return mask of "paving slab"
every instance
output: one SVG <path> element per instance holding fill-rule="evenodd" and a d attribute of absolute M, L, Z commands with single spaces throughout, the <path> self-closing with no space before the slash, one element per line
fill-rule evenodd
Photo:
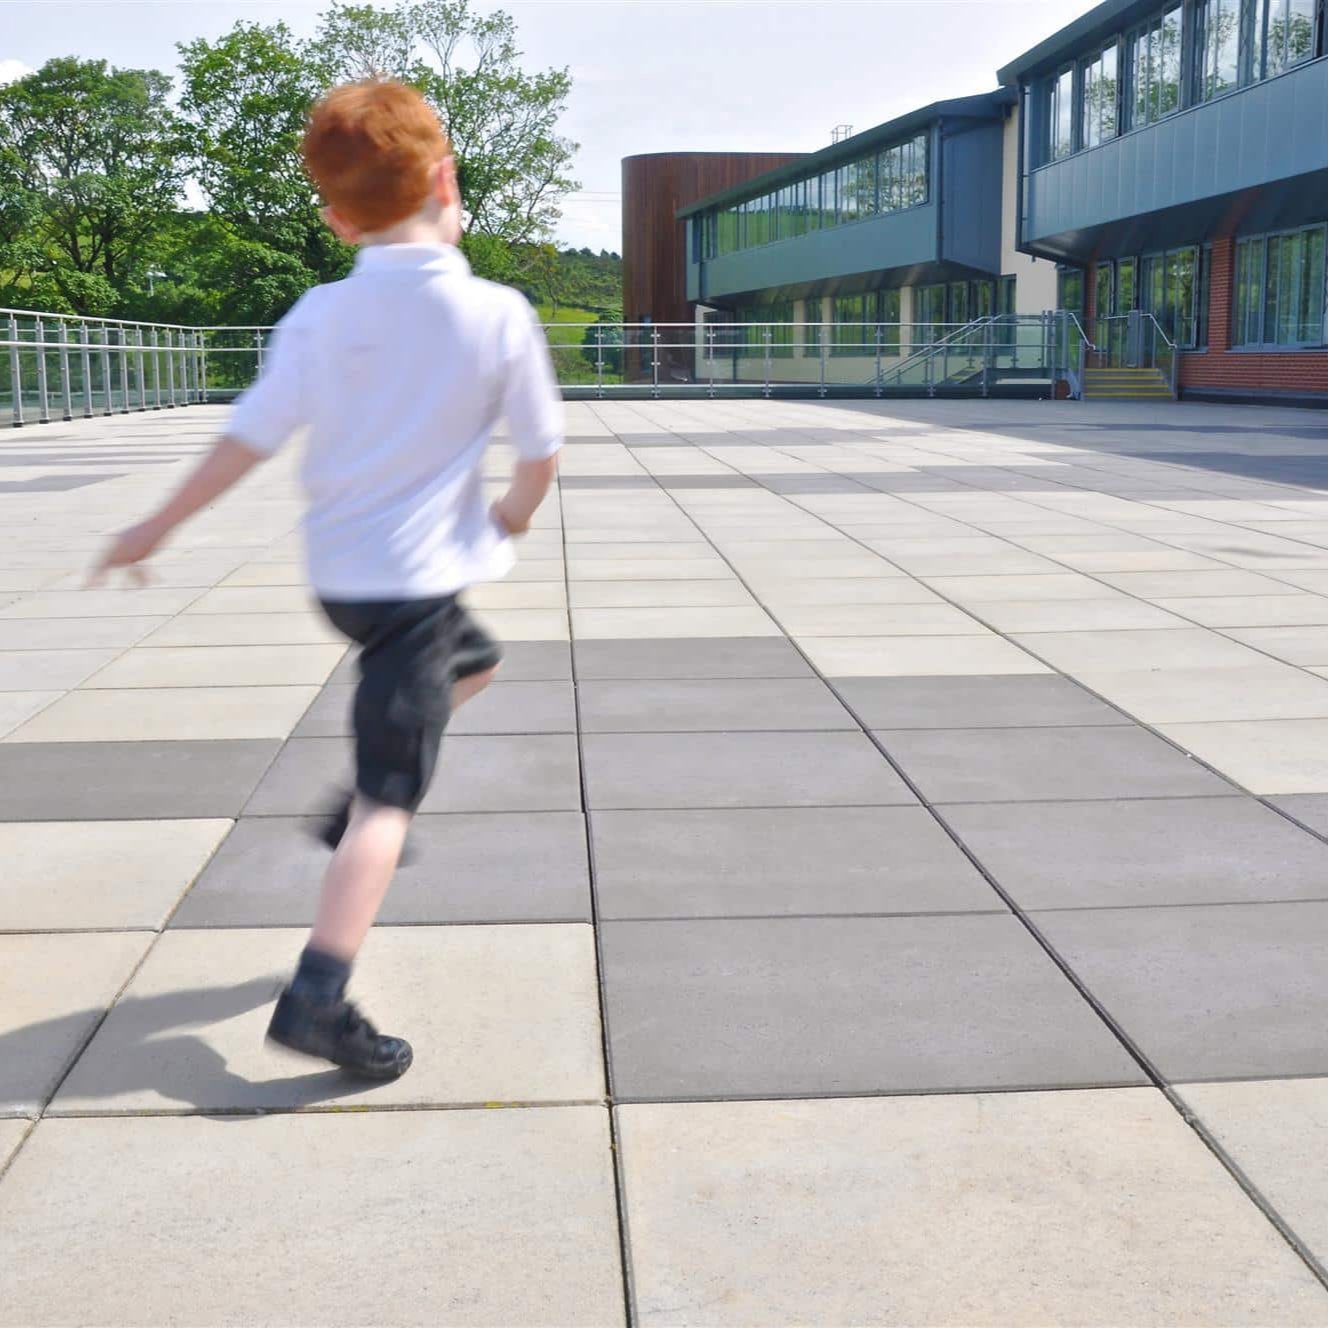
<path fill-rule="evenodd" d="M 580 809 L 580 787 L 575 738 L 569 735 L 446 737 L 434 782 L 419 810 L 426 813 L 461 812 L 559 811 Z M 326 809 L 331 791 L 347 788 L 353 783 L 351 744 L 341 738 L 300 738 L 287 741 L 244 808 L 247 816 L 289 816 L 318 815 Z"/>
<path fill-rule="evenodd" d="M 311 685 L 324 684 L 346 650 L 339 645 L 273 646 L 131 648 L 87 680 L 86 686 L 93 689 L 174 688 Z"/>
<path fill-rule="evenodd" d="M 155 938 L 145 932 L 105 932 L 62 935 L 42 934 L 0 935 L 0 1117 L 34 1116 L 40 1111 L 113 999 Z"/>
<path fill-rule="evenodd" d="M 286 1115 L 220 1121 L 202 1118 L 45 1121 L 4 1180 L 5 1203 L 0 1207 L 0 1253 L 8 1270 L 0 1322 L 11 1328 L 39 1328 L 85 1321 L 91 1305 L 99 1322 L 161 1326 L 180 1323 L 183 1304 L 192 1323 L 205 1324 L 436 1325 L 610 1325 L 624 1322 L 608 1120 L 601 1107 L 520 1111 Z M 355 1252 L 327 1238 L 327 1215 L 344 1207 L 348 1193 L 355 1196 Z M 393 1270 L 388 1304 L 382 1279 L 367 1273 L 383 1266 Z"/>
<path fill-rule="evenodd" d="M 1137 669 L 1103 672 L 1091 669 L 1076 671 L 1077 680 L 1147 724 L 1196 722 L 1328 717 L 1328 681 L 1268 658 L 1255 667 L 1236 669 Z"/>
<path fill-rule="evenodd" d="M 593 932 L 585 925 L 521 927 L 387 927 L 374 929 L 356 967 L 353 993 L 379 1025 L 409 1038 L 417 1055 L 409 1075 L 385 1085 L 355 1079 L 323 1064 L 274 1048 L 263 1038 L 273 1000 L 305 941 L 304 929 L 167 931 L 73 1069 L 50 1110 L 56 1114 L 253 1110 L 364 1104 L 425 1106 L 599 1099 L 604 1093 Z"/>
<path fill-rule="evenodd" d="M 1162 740 L 1138 727 L 1068 727 L 879 731 L 877 736 L 926 799 L 937 803 L 1010 802 L 1147 797 L 1216 797 L 1237 792 L 1228 784 Z"/>
<path fill-rule="evenodd" d="M 1270 799 L 1271 803 L 1319 835 L 1328 837 L 1328 793 L 1319 795 L 1294 795 Z"/>
<path fill-rule="evenodd" d="M 0 618 L 24 618 L 81 619 L 99 617 L 139 617 L 177 614 L 200 596 L 198 588 L 135 588 L 119 587 L 105 590 L 87 589 L 64 591 L 49 590 L 29 594 L 0 609 Z"/>
<path fill-rule="evenodd" d="M 1045 674 L 1038 675 L 860 678 L 833 678 L 831 684 L 863 723 L 873 729 L 1009 728 L 1115 725 L 1129 724 L 1130 719 L 1066 678 Z"/>
<path fill-rule="evenodd" d="M 161 821 L 60 821 L 29 823 L 0 822 L 0 931 L 57 931 L 159 928 L 231 828 L 229 819 Z"/>
<path fill-rule="evenodd" d="M 1230 722 L 1159 724 L 1158 729 L 1184 750 L 1190 752 L 1254 794 L 1271 795 L 1328 792 L 1328 717 Z"/>
<path fill-rule="evenodd" d="M 1321 1033 L 1328 1015 L 1328 975 L 1321 960 L 1328 937 L 1328 902 L 1300 902 L 1039 913 L 1036 923 L 1068 963 L 1170 1081 L 1328 1074 L 1328 1048 Z"/>
<path fill-rule="evenodd" d="M 171 621 L 168 617 L 120 617 L 51 619 L 46 618 L 0 620 L 0 651 L 84 651 L 125 649 L 141 641 L 156 629 Z"/>
<path fill-rule="evenodd" d="M 857 730 L 858 726 L 823 681 L 809 679 L 610 680 L 582 682 L 579 688 L 581 722 L 584 733 L 771 730 Z"/>
<path fill-rule="evenodd" d="M 573 637 L 588 640 L 703 638 L 762 637 L 778 637 L 781 631 L 763 608 L 754 605 L 717 607 L 694 607 L 574 608 L 571 612 Z"/>
<path fill-rule="evenodd" d="M 517 814 L 421 815 L 412 823 L 410 859 L 398 871 L 378 919 L 385 925 L 591 920 L 585 824 L 580 812 L 522 813 Z M 237 823 L 170 921 L 175 928 L 290 926 L 312 925 L 329 853 L 312 835 L 317 822 L 292 817 L 248 817 Z"/>
<path fill-rule="evenodd" d="M 522 681 L 550 681 L 571 680 L 571 647 L 566 641 L 544 641 L 532 642 L 507 640 L 502 643 L 503 655 L 500 677 L 503 682 Z M 352 648 L 329 677 L 329 684 L 353 683 L 358 679 L 358 651 Z"/>
<path fill-rule="evenodd" d="M 668 640 L 575 640 L 574 647 L 578 680 L 676 678 L 767 678 L 810 677 L 813 671 L 801 654 L 784 638 L 687 638 Z"/>
<path fill-rule="evenodd" d="M 318 688 L 310 686 L 239 686 L 136 688 L 121 690 L 86 690 L 70 692 L 8 735 L 3 741 L 14 743 L 99 742 L 285 738 L 318 695 Z"/>
<path fill-rule="evenodd" d="M 859 733 L 804 733 L 750 732 L 742 733 L 632 734 L 586 734 L 582 740 L 589 804 L 596 809 L 805 806 L 910 804 L 915 799 L 870 741 Z"/>
<path fill-rule="evenodd" d="M 181 615 L 167 621 L 139 640 L 146 646 L 197 647 L 255 645 L 344 644 L 344 639 L 320 614 L 305 613 L 216 614 Z"/>
<path fill-rule="evenodd" d="M 500 679 L 455 712 L 448 725 L 448 735 L 570 733 L 576 730 L 575 704 L 571 682 L 507 682 L 500 675 Z M 353 732 L 352 706 L 356 685 L 338 683 L 325 686 L 294 730 L 293 737 L 347 737 Z"/>
<path fill-rule="evenodd" d="M 77 686 L 117 656 L 115 650 L 14 650 L 0 652 L 0 693 L 55 689 L 66 690 Z"/>
<path fill-rule="evenodd" d="M 0 743 L 0 821 L 231 818 L 237 816 L 281 746 L 276 740 L 181 741 Z"/>
<path fill-rule="evenodd" d="M 1137 1083 L 1143 1079 L 1138 1067 L 1017 920 L 1007 915 L 954 915 L 942 917 L 810 918 L 729 921 L 607 922 L 600 925 L 614 1095 L 618 1101 L 723 1097 L 792 1097 Z"/>
<path fill-rule="evenodd" d="M 1042 674 L 1051 671 L 1026 651 L 992 633 L 980 634 L 975 630 L 973 635 L 933 636 L 842 637 L 800 636 L 797 641 L 817 670 L 827 676 L 839 677 L 944 676 Z"/>
<path fill-rule="evenodd" d="M 638 1320 L 645 1325 L 703 1324 L 749 1328 L 780 1323 L 880 1325 L 1142 1324 L 1315 1325 L 1328 1310 L 1328 1295 L 1159 1093 L 1145 1088 L 1106 1091 L 801 1102 L 626 1106 L 618 1109 Z"/>
<path fill-rule="evenodd" d="M 991 874 L 1024 909 L 1146 907 L 1161 904 L 1218 904 L 1328 898 L 1328 846 L 1252 798 L 1220 798 L 1011 803 L 946 807 L 945 820 Z"/>
<path fill-rule="evenodd" d="M 1031 652 L 1057 668 L 1075 675 L 1089 671 L 1117 671 L 1130 669 L 1249 668 L 1263 664 L 1268 657 L 1215 632 L 1198 628 L 1182 628 L 1175 630 L 1067 631 L 1020 634 L 1014 638 Z"/>
<path fill-rule="evenodd" d="M 600 916 L 612 919 L 905 913 L 998 910 L 1004 907 L 984 879 L 925 810 L 917 807 L 820 807 L 694 811 L 598 811 L 592 819 Z"/>
<path fill-rule="evenodd" d="M 1328 1259 L 1328 1184 L 1321 1161 L 1328 1143 L 1328 1078 L 1184 1084 L 1178 1092 L 1258 1190 L 1321 1263 Z"/>

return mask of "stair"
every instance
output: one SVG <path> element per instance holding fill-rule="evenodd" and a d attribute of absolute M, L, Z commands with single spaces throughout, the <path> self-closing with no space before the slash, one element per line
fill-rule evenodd
<path fill-rule="evenodd" d="M 1094 369 L 1084 370 L 1083 400 L 1173 400 L 1174 396 L 1169 381 L 1160 370 L 1153 368 L 1128 368 Z"/>

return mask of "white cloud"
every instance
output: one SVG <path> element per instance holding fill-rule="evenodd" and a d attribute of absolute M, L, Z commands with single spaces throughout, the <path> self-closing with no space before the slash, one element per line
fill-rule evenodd
<path fill-rule="evenodd" d="M 11 58 L 0 58 L 0 86 L 24 77 L 34 71 L 21 61 Z"/>

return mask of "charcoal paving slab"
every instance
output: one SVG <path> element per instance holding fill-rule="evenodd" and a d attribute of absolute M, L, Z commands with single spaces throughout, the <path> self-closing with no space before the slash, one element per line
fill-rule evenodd
<path fill-rule="evenodd" d="M 800 679 L 723 679 L 586 681 L 579 688 L 582 728 L 584 733 L 767 730 L 858 730 L 857 724 L 824 683 L 813 678 Z"/>
<path fill-rule="evenodd" d="M 910 729 L 1038 727 L 1124 725 L 1132 721 L 1067 678 L 1048 675 L 997 675 L 993 676 L 845 678 L 829 680 L 866 726 L 876 729 Z"/>
<path fill-rule="evenodd" d="M 1323 961 L 1328 943 L 1328 902 L 1237 905 L 1038 913 L 1037 924 L 1062 956 L 1169 1080 L 1297 1076 L 1328 1073 L 1328 968 Z"/>
<path fill-rule="evenodd" d="M 1233 787 L 1157 737 L 1138 727 L 1068 727 L 1060 728 L 1008 729 L 899 730 L 877 732 L 878 737 L 927 799 L 939 803 L 1194 796 L 1236 794 Z"/>
<path fill-rule="evenodd" d="M 1120 800 L 1106 802 L 1010 803 L 947 806 L 944 819 L 1022 908 L 1033 909 L 1328 899 L 1328 846 L 1250 797 Z"/>
<path fill-rule="evenodd" d="M 617 1100 L 731 1096 L 761 1097 L 1133 1084 L 1143 1081 L 1137 1066 L 1017 920 L 1008 916 L 972 916 L 603 923 L 601 929 L 613 1086 Z"/>
<path fill-rule="evenodd" d="M 914 797 L 867 738 L 858 733 L 748 733 L 630 734 L 586 734 L 582 743 L 590 805 L 598 809 L 909 804 Z"/>
<path fill-rule="evenodd" d="M 448 735 L 566 733 L 575 732 L 575 705 L 570 682 L 503 682 L 494 683 L 478 696 L 466 702 L 448 723 Z M 351 710 L 356 684 L 329 684 L 315 700 L 293 733 L 294 737 L 346 737 L 352 733 Z"/>
<path fill-rule="evenodd" d="M 607 918 L 774 916 L 793 914 L 863 914 L 1003 910 L 999 897 L 924 808 L 917 807 L 807 808 L 596 812 L 592 821 L 600 915 Z"/>
<path fill-rule="evenodd" d="M 1328 794 L 1306 794 L 1287 796 L 1271 799 L 1273 805 L 1283 810 L 1314 831 L 1322 835 L 1328 836 Z"/>
<path fill-rule="evenodd" d="M 21 743 L 0 744 L 0 820 L 156 819 L 236 817 L 282 746 L 277 740 L 181 741 Z"/>
<path fill-rule="evenodd" d="M 411 825 L 411 859 L 398 870 L 378 919 L 385 924 L 557 921 L 588 921 L 590 910 L 585 824 L 579 812 L 421 816 Z M 238 822 L 171 920 L 172 927 L 239 927 L 311 925 L 329 855 L 310 833 L 317 823 L 302 818 L 248 817 Z"/>
<path fill-rule="evenodd" d="M 423 813 L 580 810 L 580 786 L 575 737 L 568 735 L 446 737 L 434 782 L 420 809 Z M 328 803 L 329 793 L 351 785 L 351 743 L 341 738 L 302 738 L 288 741 L 244 808 L 246 816 L 296 816 L 320 814 Z"/>
<path fill-rule="evenodd" d="M 579 681 L 602 679 L 735 678 L 783 678 L 812 676 L 812 670 L 800 653 L 783 637 L 577 640 L 574 644 L 576 672 Z"/>

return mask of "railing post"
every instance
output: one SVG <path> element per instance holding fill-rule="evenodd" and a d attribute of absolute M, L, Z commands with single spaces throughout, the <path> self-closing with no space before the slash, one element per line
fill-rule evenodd
<path fill-rule="evenodd" d="M 198 334 L 200 401 L 205 406 L 208 402 L 208 381 L 206 335 L 201 329 Z"/>
<path fill-rule="evenodd" d="M 62 419 L 70 422 L 73 418 L 72 386 L 70 370 L 68 326 L 62 318 L 59 324 L 59 361 L 63 412 Z"/>
<path fill-rule="evenodd" d="M 883 369 L 882 364 L 882 325 L 878 323 L 875 327 L 875 359 L 874 396 L 879 399 L 882 394 L 881 382 Z"/>
<path fill-rule="evenodd" d="M 118 341 L 120 352 L 121 413 L 126 414 L 131 413 L 129 385 L 128 344 L 127 334 L 124 327 L 122 323 L 118 327 Z"/>
<path fill-rule="evenodd" d="M 708 366 L 708 397 L 713 400 L 716 396 L 715 377 L 715 352 L 714 329 L 707 322 L 704 326 L 704 341 Z"/>
<path fill-rule="evenodd" d="M 84 418 L 92 418 L 94 413 L 93 404 L 93 393 L 91 369 L 91 350 L 90 333 L 87 323 L 83 322 L 80 326 L 81 360 L 83 376 Z"/>
<path fill-rule="evenodd" d="M 827 394 L 827 349 L 823 342 L 823 324 L 818 324 L 817 348 L 819 365 L 819 396 L 823 399 Z"/>
<path fill-rule="evenodd" d="M 176 353 L 178 361 L 178 370 L 180 386 L 180 399 L 179 403 L 182 407 L 190 404 L 188 373 L 188 359 L 186 349 L 186 335 L 185 331 L 180 331 L 176 338 Z"/>
<path fill-rule="evenodd" d="M 168 408 L 175 409 L 176 403 L 174 339 L 172 330 L 167 328 L 164 333 L 168 391 L 167 398 Z"/>
<path fill-rule="evenodd" d="M 39 422 L 44 423 L 50 422 L 48 370 L 46 360 L 46 338 L 44 321 L 38 317 L 35 323 L 35 335 L 37 359 L 37 374 L 39 405 Z"/>
<path fill-rule="evenodd" d="M 113 390 L 111 376 L 110 332 L 109 325 L 102 323 L 101 328 L 101 360 L 103 380 L 104 409 L 103 414 L 108 417 L 113 416 L 114 412 Z"/>
<path fill-rule="evenodd" d="M 146 411 L 148 407 L 146 388 L 146 368 L 143 330 L 141 326 L 135 328 L 136 374 L 138 405 L 139 411 Z"/>
<path fill-rule="evenodd" d="M 768 399 L 772 396 L 772 332 L 770 326 L 766 325 L 763 335 L 764 340 L 763 391 L 763 396 Z"/>
<path fill-rule="evenodd" d="M 651 338 L 652 344 L 652 397 L 658 399 L 660 395 L 659 372 L 660 368 L 659 339 L 659 330 L 652 326 Z"/>
<path fill-rule="evenodd" d="M 603 399 L 604 393 L 603 377 L 604 369 L 603 324 L 597 322 L 595 326 L 596 338 L 596 394 L 598 399 Z"/>
<path fill-rule="evenodd" d="M 8 338 L 10 342 L 9 353 L 11 380 L 11 425 L 15 428 L 22 427 L 24 420 L 22 398 L 21 363 L 18 347 L 18 331 L 17 316 L 10 314 L 8 321 Z"/>
<path fill-rule="evenodd" d="M 261 376 L 264 365 L 264 348 L 261 330 L 255 329 L 254 333 L 256 352 L 256 376 Z"/>
<path fill-rule="evenodd" d="M 159 343 L 159 331 L 154 327 L 151 333 L 151 339 L 154 403 L 151 409 L 156 410 L 162 409 L 162 398 Z"/>

